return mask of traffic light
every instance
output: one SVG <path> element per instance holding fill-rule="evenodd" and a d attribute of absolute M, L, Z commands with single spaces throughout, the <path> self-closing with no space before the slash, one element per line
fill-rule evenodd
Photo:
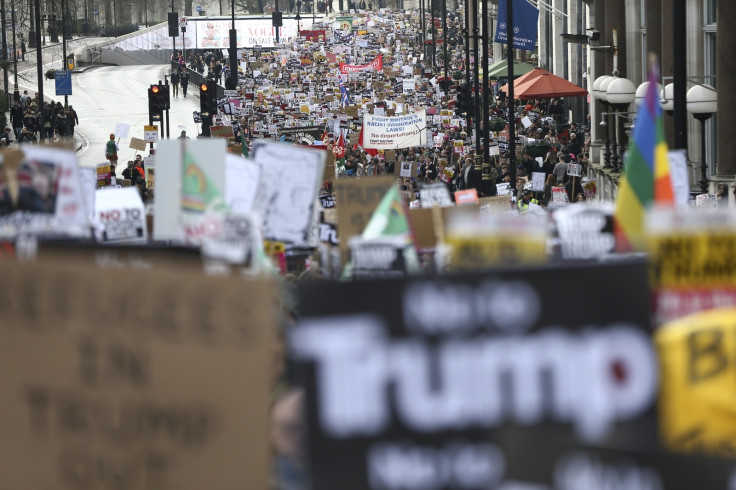
<path fill-rule="evenodd" d="M 155 84 L 150 86 L 148 90 L 149 112 L 149 116 L 151 120 L 161 120 L 164 109 L 164 105 L 161 99 L 161 87 Z"/>
<path fill-rule="evenodd" d="M 170 12 L 166 15 L 168 15 L 168 29 L 169 37 L 178 37 L 179 33 L 179 27 L 178 12 Z"/>
<path fill-rule="evenodd" d="M 272 26 L 275 27 L 280 27 L 283 25 L 282 16 L 282 12 L 276 11 L 277 12 L 272 12 Z"/>
<path fill-rule="evenodd" d="M 205 82 L 200 85 L 200 113 L 203 118 L 211 115 L 212 101 L 213 96 L 215 91 L 211 89 L 209 82 Z"/>
<path fill-rule="evenodd" d="M 470 88 L 464 84 L 459 86 L 457 96 L 457 102 L 455 106 L 456 115 L 461 116 L 459 115 L 470 113 L 473 109 L 473 104 L 471 92 Z"/>
<path fill-rule="evenodd" d="M 170 110 L 170 86 L 167 84 L 157 86 L 159 89 L 159 99 L 162 105 L 164 110 Z"/>

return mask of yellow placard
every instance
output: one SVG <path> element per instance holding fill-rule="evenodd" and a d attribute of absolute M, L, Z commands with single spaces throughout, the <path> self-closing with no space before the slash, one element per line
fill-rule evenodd
<path fill-rule="evenodd" d="M 450 265 L 453 270 L 474 270 L 485 267 L 511 267 L 543 264 L 546 260 L 546 246 L 543 236 L 537 239 L 527 236 L 499 235 L 491 236 L 447 236 L 446 243 L 452 247 Z"/>
<path fill-rule="evenodd" d="M 653 285 L 658 288 L 680 288 L 736 286 L 736 233 L 708 233 L 707 232 L 671 235 L 654 235 L 649 238 L 649 247 L 652 263 Z"/>
<path fill-rule="evenodd" d="M 736 455 L 736 364 L 736 308 L 709 310 L 662 326 L 655 335 L 655 341 L 659 354 L 661 370 L 661 382 L 659 404 L 659 413 L 661 440 L 667 448 L 678 451 L 692 451 L 713 453 L 731 457 Z"/>

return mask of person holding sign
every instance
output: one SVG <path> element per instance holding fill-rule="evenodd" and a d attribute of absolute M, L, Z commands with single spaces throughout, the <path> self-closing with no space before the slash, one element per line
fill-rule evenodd
<path fill-rule="evenodd" d="M 115 134 L 109 134 L 109 140 L 106 144 L 105 151 L 105 158 L 111 162 L 113 174 L 117 164 L 118 158 L 117 153 L 119 150 L 118 146 L 115 140 Z"/>

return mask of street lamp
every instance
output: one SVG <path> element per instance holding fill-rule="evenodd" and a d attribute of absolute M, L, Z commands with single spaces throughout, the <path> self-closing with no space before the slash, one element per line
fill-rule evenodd
<path fill-rule="evenodd" d="M 662 110 L 666 111 L 671 114 L 674 110 L 674 82 L 666 85 L 660 93 L 660 103 Z"/>
<path fill-rule="evenodd" d="M 630 104 L 635 100 L 636 88 L 632 82 L 626 78 L 613 77 L 606 81 L 606 99 L 609 104 L 615 108 L 617 112 L 622 113 L 627 111 Z M 622 137 L 624 133 L 622 119 L 615 116 L 614 141 L 614 153 L 613 166 L 615 170 L 620 170 L 623 165 L 619 166 L 619 159 L 615 149 L 620 146 L 620 153 L 623 157 L 625 142 Z"/>
<path fill-rule="evenodd" d="M 709 85 L 701 84 L 694 86 L 688 90 L 686 98 L 687 104 L 687 111 L 700 121 L 701 127 L 701 177 L 700 186 L 703 193 L 708 192 L 708 183 L 706 157 L 706 121 L 711 118 L 713 114 L 717 112 L 717 93 L 715 88 Z"/>
<path fill-rule="evenodd" d="M 646 97 L 646 93 L 651 82 L 647 81 L 638 86 L 636 90 L 635 97 L 635 107 L 638 109 L 643 103 Z M 662 85 L 657 82 L 656 85 L 656 93 L 661 93 L 662 89 Z"/>
<path fill-rule="evenodd" d="M 604 75 L 597 78 L 593 83 L 592 92 L 592 96 L 603 104 L 606 110 L 606 113 L 602 114 L 603 118 L 600 125 L 605 128 L 605 136 L 604 141 L 605 145 L 604 158 L 604 168 L 610 168 L 610 148 L 609 133 L 607 119 L 607 114 L 609 106 L 606 97 L 606 92 L 601 89 L 603 83 L 607 81 L 611 77 L 607 75 Z"/>

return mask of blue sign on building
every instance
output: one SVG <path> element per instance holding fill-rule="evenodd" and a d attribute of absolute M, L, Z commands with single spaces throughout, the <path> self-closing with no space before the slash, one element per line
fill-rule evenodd
<path fill-rule="evenodd" d="M 55 73 L 55 83 L 56 95 L 59 96 L 63 95 L 65 96 L 72 95 L 72 82 L 71 71 L 63 70 L 57 70 Z"/>
<path fill-rule="evenodd" d="M 196 5 L 196 10 L 197 12 L 201 12 L 203 10 L 202 7 L 203 6 L 198 5 L 197 7 Z"/>

